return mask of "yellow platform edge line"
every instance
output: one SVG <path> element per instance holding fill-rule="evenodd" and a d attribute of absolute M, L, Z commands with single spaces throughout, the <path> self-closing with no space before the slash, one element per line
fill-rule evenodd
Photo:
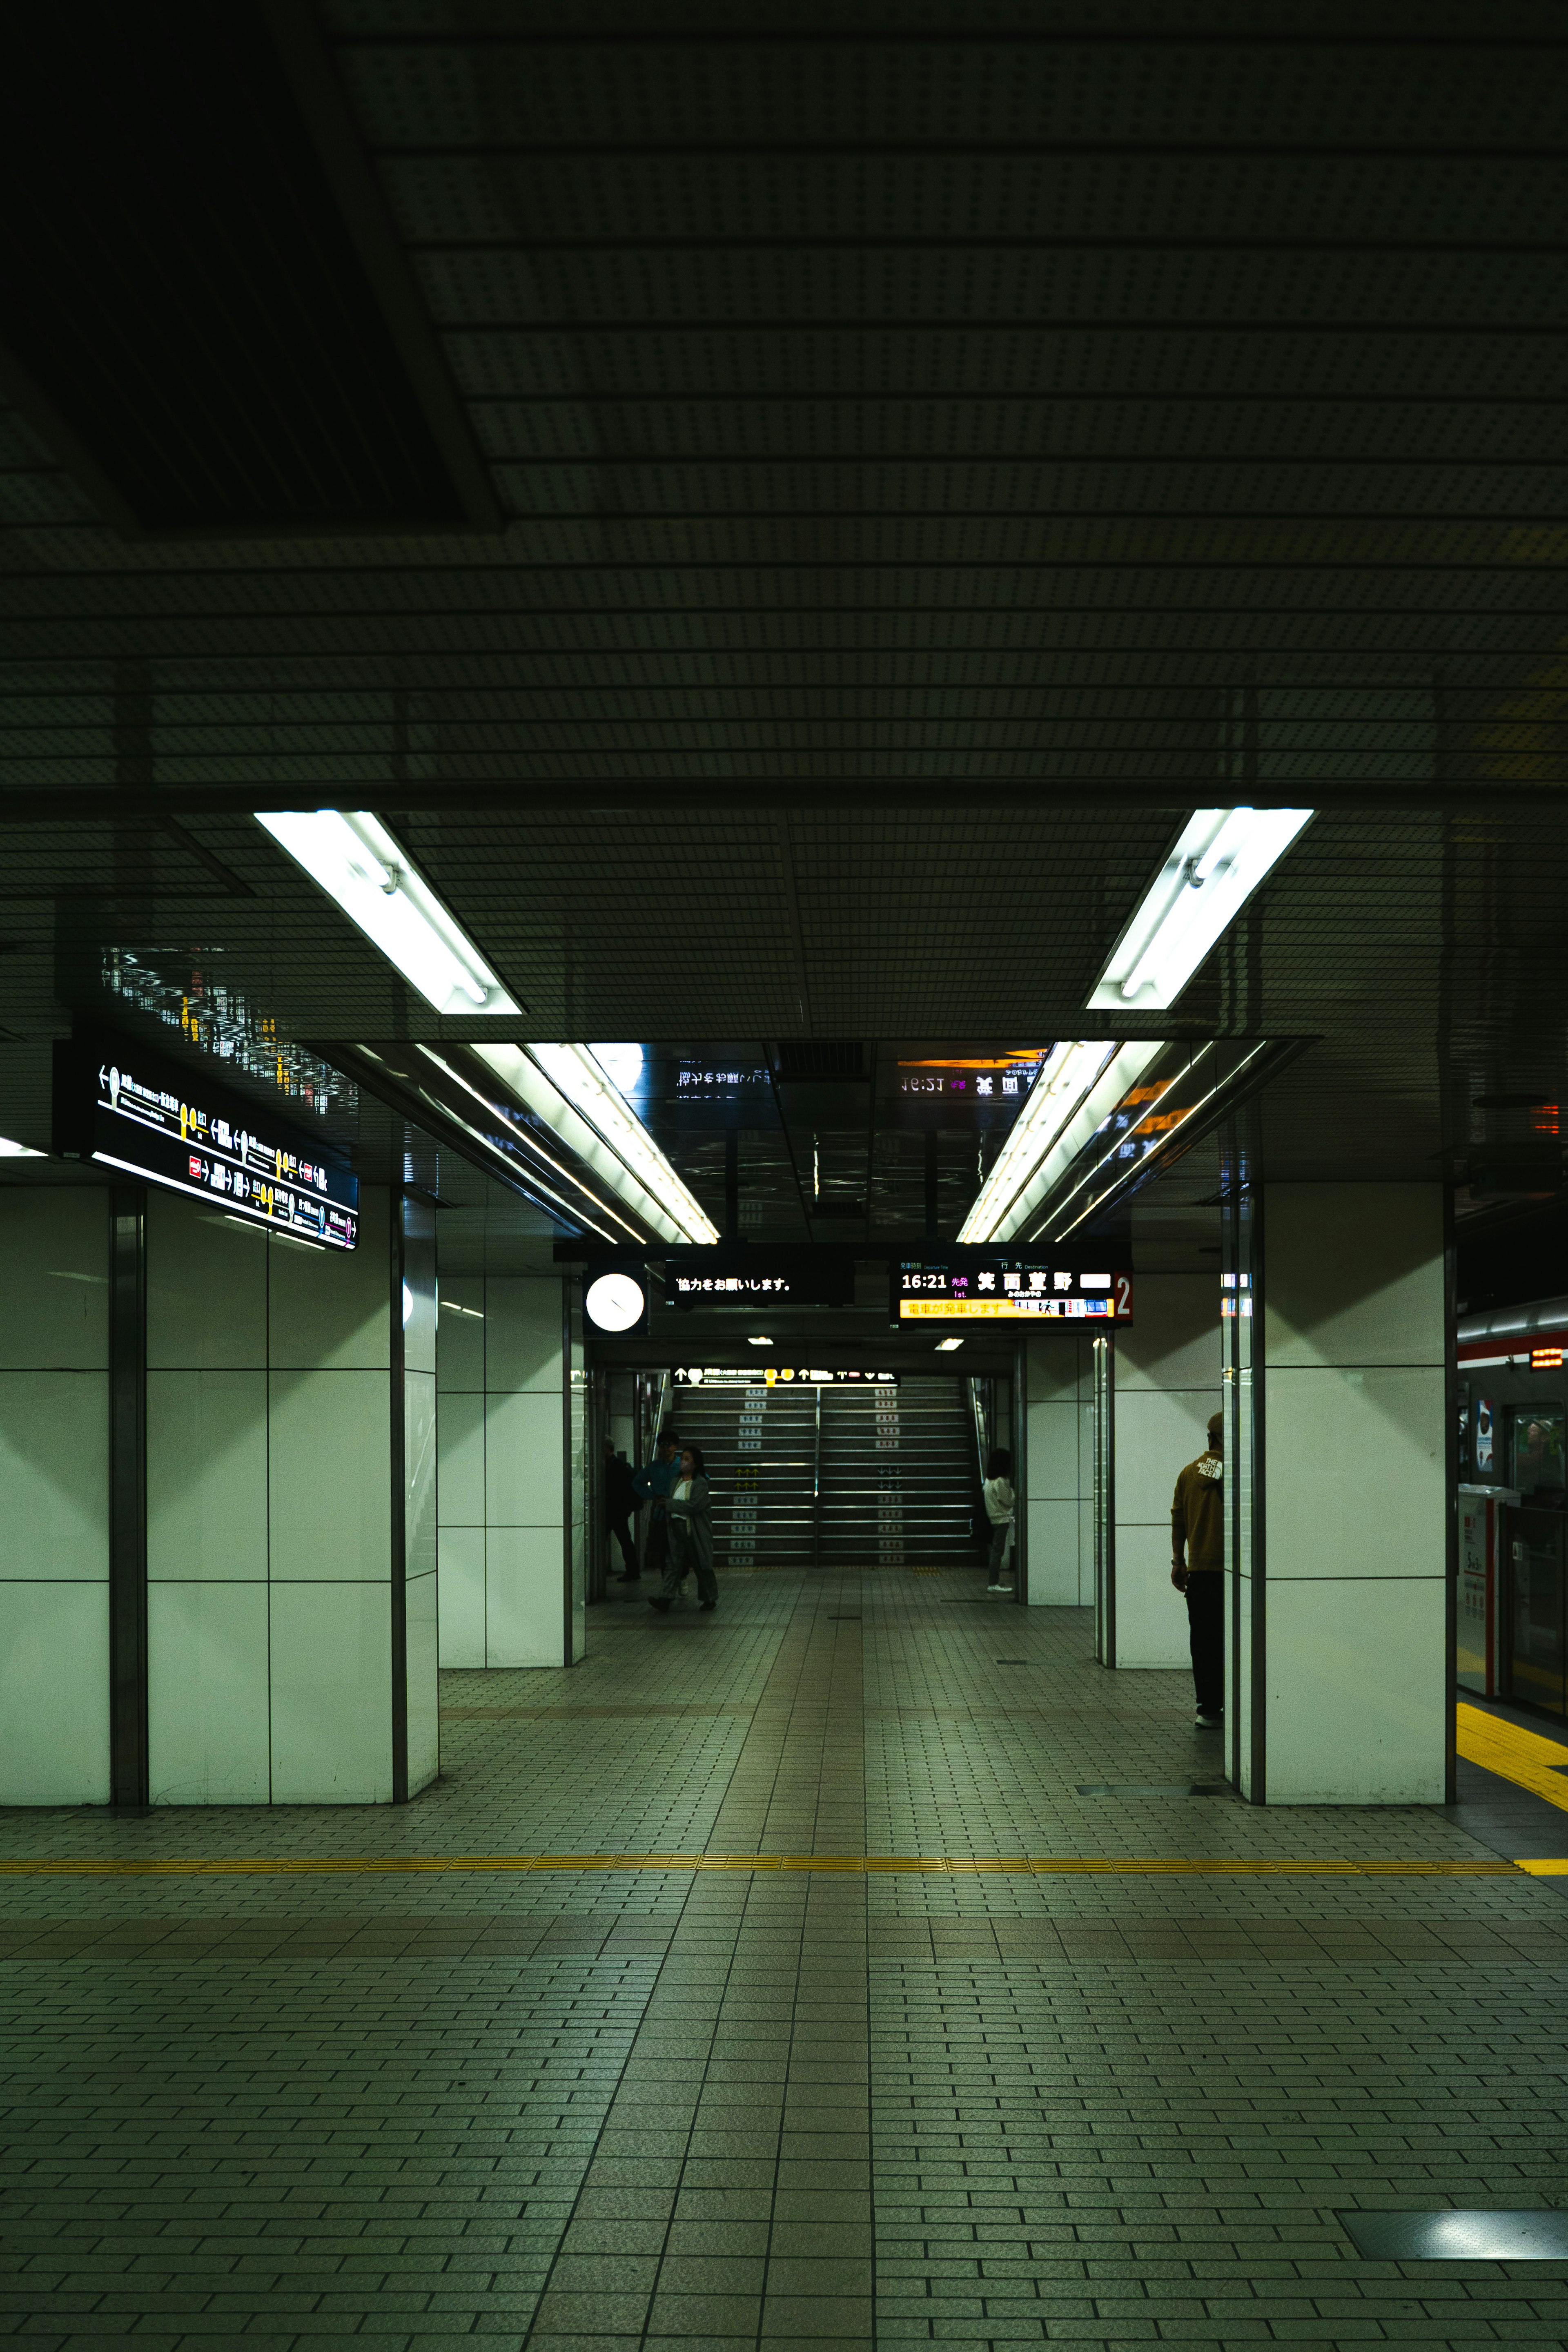
<path fill-rule="evenodd" d="M 1301 1858 L 1046 1856 L 966 1857 L 679 1853 L 182 1858 L 0 1857 L 0 1877 L 116 1877 L 225 1875 L 572 1873 L 720 1871 L 873 1874 L 1143 1875 L 1178 1874 L 1287 1876 L 1502 1876 L 1520 1869 L 1534 1875 L 1568 1874 L 1568 1861 Z"/>

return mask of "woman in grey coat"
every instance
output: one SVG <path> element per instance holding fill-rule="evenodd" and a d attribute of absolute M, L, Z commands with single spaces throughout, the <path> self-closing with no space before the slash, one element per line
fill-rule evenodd
<path fill-rule="evenodd" d="M 716 1607 L 717 1589 L 714 1567 L 710 1489 L 701 1448 L 688 1446 L 682 1450 L 676 1481 L 666 1501 L 669 1525 L 669 1557 L 661 1594 L 653 1598 L 651 1606 L 664 1613 L 669 1610 L 688 1571 L 695 1570 L 701 1610 L 711 1611 Z"/>

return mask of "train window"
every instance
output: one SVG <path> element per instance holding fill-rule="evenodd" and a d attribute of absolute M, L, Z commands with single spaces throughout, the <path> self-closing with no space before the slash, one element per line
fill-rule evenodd
<path fill-rule="evenodd" d="M 1511 1412 L 1511 1484 L 1524 1496 L 1552 1493 L 1560 1497 L 1564 1488 L 1564 1412 L 1561 1404 L 1516 1406 Z"/>

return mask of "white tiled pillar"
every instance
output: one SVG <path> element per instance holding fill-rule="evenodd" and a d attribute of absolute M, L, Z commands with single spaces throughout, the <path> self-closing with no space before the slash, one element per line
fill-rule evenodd
<path fill-rule="evenodd" d="M 1183 1667 L 1190 1664 L 1186 1603 L 1171 1584 L 1171 1500 L 1179 1471 L 1206 1449 L 1207 1419 L 1220 1402 L 1219 1295 L 1217 1274 L 1146 1273 L 1136 1276 L 1134 1321 L 1115 1334 L 1114 1655 L 1105 1662 L 1120 1668 Z"/>
<path fill-rule="evenodd" d="M 359 1247 L 350 1255 L 314 1251 L 232 1223 L 200 1203 L 153 1192 L 148 1201 L 148 1511 L 150 1786 L 153 1803 L 384 1803 L 402 1793 L 404 1738 L 409 1794 L 435 1776 L 433 1349 L 434 1251 L 414 1249 L 411 1281 L 393 1197 L 383 1188 L 364 1188 Z M 393 1576 L 404 1583 L 401 1642 Z M 394 1694 L 394 1656 L 402 1649 L 405 1677 Z"/>
<path fill-rule="evenodd" d="M 437 1353 L 437 1433 L 440 1467 L 440 1660 L 444 1667 L 553 1667 L 570 1663 L 570 1615 L 567 1578 L 566 1407 L 561 1278 L 492 1274 L 443 1277 Z"/>
<path fill-rule="evenodd" d="M 1026 1507 L 1029 1606 L 1090 1606 L 1093 1599 L 1092 1384 L 1089 1345 L 1073 1331 L 1063 1328 L 1028 1337 L 1025 1350 Z"/>
<path fill-rule="evenodd" d="M 1266 1184 L 1260 1189 L 1239 1292 L 1252 1341 L 1237 1353 L 1235 1413 L 1250 1412 L 1257 1468 L 1249 1491 L 1226 1483 L 1235 1576 L 1230 1675 L 1233 1768 L 1243 1792 L 1267 1803 L 1443 1803 L 1451 1697 L 1446 1681 L 1449 1523 L 1446 1369 L 1449 1349 L 1442 1191 L 1435 1184 Z"/>
<path fill-rule="evenodd" d="M 0 1187 L 0 1805 L 63 1805 L 110 1801 L 109 1193 L 97 1188 Z"/>

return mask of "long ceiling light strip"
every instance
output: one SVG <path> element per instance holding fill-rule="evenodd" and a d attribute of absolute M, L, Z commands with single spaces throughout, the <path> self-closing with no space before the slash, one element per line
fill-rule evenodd
<path fill-rule="evenodd" d="M 1168 1157 L 1173 1141 L 1222 1095 L 1234 1087 L 1243 1073 L 1260 1056 L 1273 1050 L 1270 1040 L 1260 1043 L 1234 1069 L 1229 1071 L 1188 1108 L 1161 1139 L 1157 1147 L 1139 1165 L 1135 1172 L 1140 1181 L 1151 1171 L 1151 1162 L 1158 1157 Z M 1103 1207 L 1121 1187 L 1113 1183 L 1105 1192 L 1094 1197 L 1072 1222 L 1048 1236 L 1053 1242 L 1061 1241 Z M 1120 1139 L 1095 1165 L 1082 1181 L 1087 1185 L 1121 1150 Z M 1047 1217 L 1033 1238 L 1045 1238 L 1044 1226 L 1051 1222 Z M 1215 1040 L 1203 1049 L 1205 1054 L 1215 1050 Z"/>
<path fill-rule="evenodd" d="M 587 1224 L 613 1247 L 640 1243 L 643 1237 L 614 1207 L 601 1200 L 592 1189 L 550 1156 L 508 1109 L 482 1092 L 437 1049 L 422 1044 L 416 1049 L 451 1081 L 515 1133 L 519 1148 L 529 1155 L 526 1164 L 529 1185 L 562 1209 L 571 1223 Z M 594 1210 L 620 1229 L 619 1237 L 595 1223 L 568 1193 L 559 1192 L 537 1172 L 536 1161 L 592 1204 Z M 494 1141 L 454 1108 L 420 1086 L 415 1092 L 443 1116 L 462 1126 L 474 1139 L 494 1150 Z"/>
<path fill-rule="evenodd" d="M 717 1229 L 588 1048 L 579 1045 L 529 1044 L 525 1047 L 513 1045 L 475 1045 L 471 1050 L 493 1070 L 505 1087 L 543 1121 L 657 1237 L 676 1244 L 717 1242 Z"/>
<path fill-rule="evenodd" d="M 519 1008 L 475 945 L 386 827 L 371 813 L 324 809 L 312 812 L 256 812 L 256 819 L 435 1009 L 445 1015 L 518 1015 Z"/>
<path fill-rule="evenodd" d="M 1066 1159 L 1077 1151 L 1140 1078 L 1163 1046 L 1159 1041 L 1076 1040 L 1058 1044 L 1041 1066 L 1002 1152 L 972 1206 L 958 1236 L 960 1243 L 977 1244 L 1009 1238 L 1025 1221 Z"/>
<path fill-rule="evenodd" d="M 1312 809 L 1241 807 L 1195 811 L 1119 939 L 1088 1001 L 1090 1008 L 1134 1013 L 1170 1007 L 1248 900 L 1313 817 Z"/>

